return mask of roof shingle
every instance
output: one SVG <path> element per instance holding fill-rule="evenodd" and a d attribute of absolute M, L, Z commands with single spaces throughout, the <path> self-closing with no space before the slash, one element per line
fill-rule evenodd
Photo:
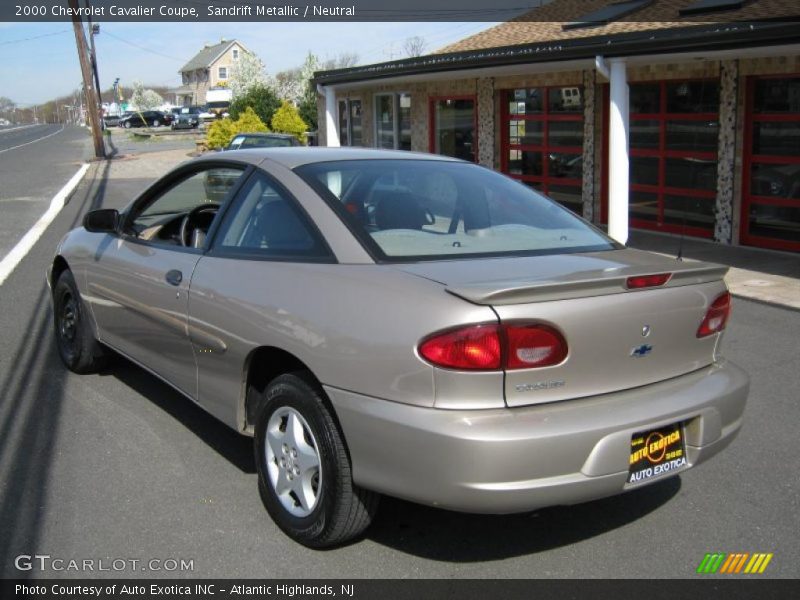
<path fill-rule="evenodd" d="M 752 0 L 744 4 L 740 9 L 681 17 L 679 11 L 697 0 L 657 0 L 612 23 L 566 30 L 561 27 L 566 23 L 580 21 L 584 16 L 611 4 L 612 0 L 555 0 L 512 20 L 495 26 L 437 50 L 434 54 L 448 53 L 597 36 L 733 21 L 761 21 L 800 16 L 800 4 L 795 0 Z"/>
<path fill-rule="evenodd" d="M 184 65 L 180 70 L 180 72 L 190 71 L 207 68 L 234 43 L 239 43 L 235 40 L 223 41 L 214 45 L 206 46 Z"/>

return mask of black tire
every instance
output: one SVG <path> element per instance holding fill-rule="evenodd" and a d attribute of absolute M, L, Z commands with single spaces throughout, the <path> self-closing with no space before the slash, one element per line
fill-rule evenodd
<path fill-rule="evenodd" d="M 107 355 L 102 345 L 95 339 L 86 315 L 86 310 L 72 274 L 70 270 L 65 270 L 60 274 L 53 291 L 54 324 L 56 343 L 61 360 L 68 369 L 76 373 L 83 374 L 95 372 L 101 369 L 107 362 Z"/>
<path fill-rule="evenodd" d="M 352 481 L 350 461 L 341 432 L 324 398 L 324 391 L 307 372 L 296 372 L 279 376 L 269 384 L 263 395 L 261 406 L 255 425 L 255 455 L 260 495 L 269 514 L 282 531 L 297 542 L 312 548 L 324 548 L 342 544 L 358 536 L 369 526 L 377 510 L 380 495 L 357 487 Z M 317 474 L 315 502 L 304 509 L 294 491 L 279 497 L 270 475 L 267 434 L 274 415 L 273 425 L 290 417 L 281 415 L 299 415 L 304 424 L 303 435 L 308 448 L 316 449 L 320 467 Z M 296 510 L 310 510 L 306 517 L 293 514 L 283 503 L 295 499 Z M 279 473 L 282 469 L 276 456 L 272 463 L 272 474 Z"/>

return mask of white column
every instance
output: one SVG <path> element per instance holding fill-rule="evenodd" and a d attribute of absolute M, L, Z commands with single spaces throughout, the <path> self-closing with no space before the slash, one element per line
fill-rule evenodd
<path fill-rule="evenodd" d="M 626 65 L 624 59 L 615 59 L 610 61 L 610 104 L 609 127 L 609 207 L 608 230 L 609 235 L 619 242 L 625 244 L 628 238 L 629 199 L 629 90 L 627 82 Z"/>
<path fill-rule="evenodd" d="M 335 90 L 330 86 L 324 88 L 325 94 L 325 116 L 326 138 L 326 145 L 329 147 L 339 147 L 340 145 L 336 116 L 337 112 L 337 104 Z"/>

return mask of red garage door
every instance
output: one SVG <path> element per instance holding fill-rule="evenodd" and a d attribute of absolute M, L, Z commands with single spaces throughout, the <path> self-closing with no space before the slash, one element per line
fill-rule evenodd
<path fill-rule="evenodd" d="M 800 252 L 800 76 L 782 76 L 776 77 L 750 77 L 747 82 L 742 193 L 741 243 L 749 245 Z"/>
<path fill-rule="evenodd" d="M 630 88 L 630 216 L 632 226 L 671 232 L 683 231 L 687 234 L 702 237 L 712 237 L 714 228 L 714 210 L 717 181 L 717 154 L 719 130 L 718 116 L 719 106 L 719 83 L 715 80 L 679 80 L 647 83 L 631 83 Z"/>
<path fill-rule="evenodd" d="M 501 116 L 501 171 L 546 194 L 578 214 L 582 214 L 583 132 L 584 125 L 583 108 L 583 90 L 581 86 L 543 87 L 508 90 L 503 93 Z"/>

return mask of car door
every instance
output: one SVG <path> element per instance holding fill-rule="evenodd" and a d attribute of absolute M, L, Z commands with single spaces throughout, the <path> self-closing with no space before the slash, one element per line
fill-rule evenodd
<path fill-rule="evenodd" d="M 299 357 L 324 342 L 313 324 L 297 318 L 317 292 L 308 284 L 316 279 L 319 263 L 335 263 L 334 255 L 311 220 L 290 192 L 277 181 L 258 169 L 240 188 L 214 234 L 210 247 L 197 264 L 191 283 L 189 305 L 189 330 L 198 364 L 198 402 L 212 414 L 233 427 L 242 427 L 243 415 L 239 414 L 243 367 L 254 347 L 273 344 Z"/>
<path fill-rule="evenodd" d="M 214 191 L 208 181 L 221 174 L 228 180 L 243 177 L 244 167 L 206 164 L 201 166 L 191 166 L 144 194 L 122 218 L 119 235 L 107 237 L 96 254 L 94 264 L 87 268 L 87 282 L 90 303 L 97 323 L 100 339 L 157 374 L 191 397 L 196 397 L 196 367 L 192 348 L 187 335 L 187 310 L 190 279 L 203 250 L 204 233 L 210 228 L 221 204 L 208 198 Z"/>

